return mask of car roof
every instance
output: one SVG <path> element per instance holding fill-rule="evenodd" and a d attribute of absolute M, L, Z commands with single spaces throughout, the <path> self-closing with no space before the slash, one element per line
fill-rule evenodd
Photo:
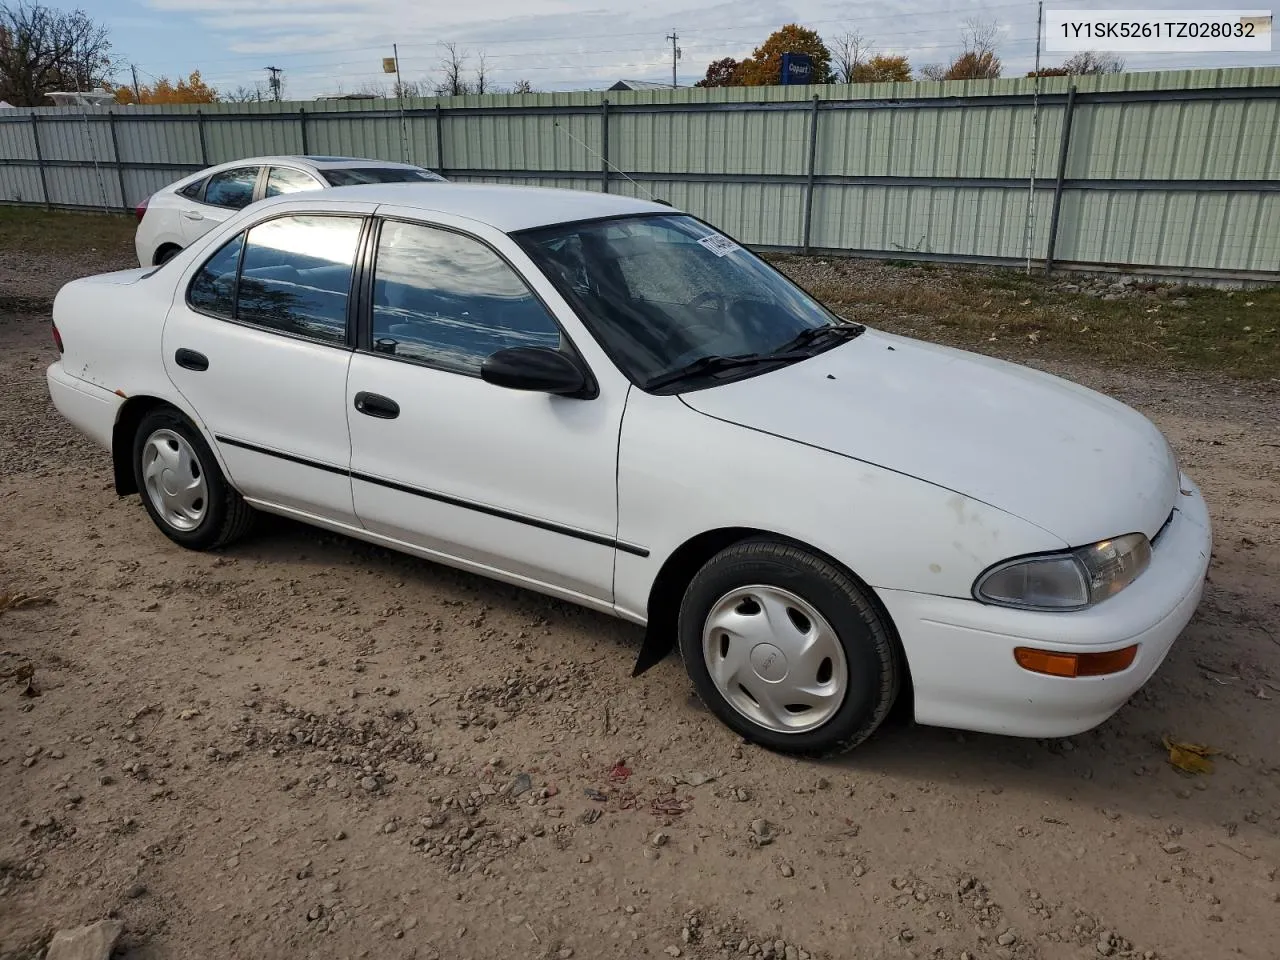
<path fill-rule="evenodd" d="M 202 173 L 221 169 L 252 165 L 291 164 L 309 167 L 319 170 L 339 168 L 343 169 L 376 167 L 381 168 L 427 169 L 415 164 L 367 158 L 308 155 L 271 155 L 239 158 L 207 167 Z"/>
<path fill-rule="evenodd" d="M 463 217 L 486 224 L 507 233 L 544 226 L 610 217 L 643 214 L 669 214 L 678 212 L 668 205 L 613 194 L 542 187 L 450 182 L 413 182 L 346 186 L 333 193 L 325 190 L 325 196 L 310 198 L 317 202 L 336 201 L 359 201 L 403 207 Z M 263 201 L 269 203 L 295 195 Z"/>

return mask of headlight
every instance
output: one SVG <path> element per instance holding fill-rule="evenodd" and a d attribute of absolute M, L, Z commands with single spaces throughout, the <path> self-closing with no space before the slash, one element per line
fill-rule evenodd
<path fill-rule="evenodd" d="M 1069 611 L 1089 607 L 1121 591 L 1142 573 L 1150 562 L 1151 548 L 1147 537 L 1139 532 L 1086 546 L 1066 553 L 1029 557 L 1002 562 L 980 576 L 974 586 L 974 595 L 979 600 L 998 605 L 1045 611 Z"/>

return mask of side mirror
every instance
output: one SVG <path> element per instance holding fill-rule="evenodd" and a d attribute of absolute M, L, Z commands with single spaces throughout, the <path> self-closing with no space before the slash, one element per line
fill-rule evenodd
<path fill-rule="evenodd" d="M 498 386 L 519 390 L 543 392 L 555 395 L 585 397 L 590 393 L 590 384 L 587 375 L 577 363 L 563 353 L 544 347 L 514 347 L 497 351 L 483 361 L 480 373 L 485 382 Z"/>

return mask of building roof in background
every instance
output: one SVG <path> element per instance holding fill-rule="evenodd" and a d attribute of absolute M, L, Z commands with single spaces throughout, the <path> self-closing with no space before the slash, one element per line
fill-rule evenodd
<path fill-rule="evenodd" d="M 671 83 L 639 80 L 631 80 L 621 79 L 607 89 L 612 90 L 667 90 L 672 89 Z"/>

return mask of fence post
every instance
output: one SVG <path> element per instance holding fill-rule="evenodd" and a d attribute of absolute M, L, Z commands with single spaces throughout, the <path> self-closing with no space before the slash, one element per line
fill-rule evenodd
<path fill-rule="evenodd" d="M 114 111 L 108 111 L 109 130 L 120 195 L 121 208 L 126 212 L 130 211 L 126 193 L 124 171 L 119 146 Z"/>
<path fill-rule="evenodd" d="M 812 99 L 812 107 L 810 123 L 807 177 L 804 207 L 803 232 L 803 253 L 808 254 L 810 250 L 810 246 L 812 219 L 812 207 L 815 179 L 816 156 L 820 97 L 815 94 Z"/>
<path fill-rule="evenodd" d="M 443 111 L 438 99 L 435 105 L 436 148 L 437 148 L 436 164 L 437 170 L 435 171 L 444 177 L 444 162 L 443 115 Z"/>
<path fill-rule="evenodd" d="M 202 167 L 208 167 L 208 158 L 204 117 L 202 111 L 196 110 L 201 162 Z"/>
<path fill-rule="evenodd" d="M 1045 262 L 1045 271 L 1046 275 L 1051 271 L 1054 259 L 1062 193 L 1069 150 L 1071 129 L 1075 102 L 1076 87 L 1073 83 L 1069 88 L 1063 117 L 1057 173 L 1052 202 L 1051 216 Z"/>
<path fill-rule="evenodd" d="M 308 131 L 305 107 L 299 107 L 298 113 L 298 117 L 300 128 L 302 155 L 309 155 Z"/>
<path fill-rule="evenodd" d="M 609 178 L 609 101 L 606 97 L 601 103 L 601 188 L 604 193 L 610 193 Z"/>
<path fill-rule="evenodd" d="M 47 209 L 51 210 L 52 206 L 49 192 L 45 167 L 38 131 L 38 115 L 34 112 L 30 115 L 33 140 L 44 203 Z"/>

